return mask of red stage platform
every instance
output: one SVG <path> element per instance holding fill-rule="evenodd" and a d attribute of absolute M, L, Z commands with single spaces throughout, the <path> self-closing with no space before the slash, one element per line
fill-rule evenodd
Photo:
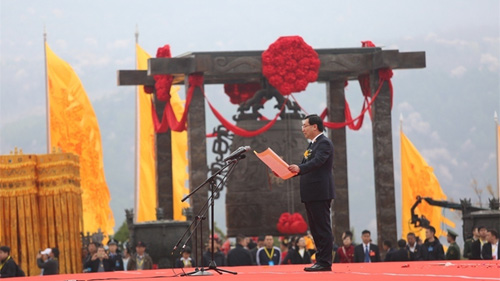
<path fill-rule="evenodd" d="M 442 281 L 446 280 L 454 281 L 459 280 L 490 281 L 495 280 L 500 281 L 500 261 L 463 261 L 404 262 L 394 262 L 365 264 L 361 263 L 355 264 L 334 264 L 331 272 L 303 272 L 304 265 L 258 266 L 234 267 L 221 267 L 221 269 L 236 271 L 237 275 L 225 274 L 221 275 L 211 270 L 212 276 L 179 276 L 183 272 L 179 269 L 169 269 L 138 271 L 76 274 L 49 276 L 41 276 L 18 278 L 14 280 L 75 280 L 89 281 L 112 280 L 135 280 L 154 281 L 175 278 L 179 279 L 206 280 L 220 280 L 227 281 L 231 280 L 246 281 L 254 280 L 263 281 L 279 280 L 296 281 L 310 280 L 317 281 L 328 280 L 357 281 L 366 280 L 373 281 L 382 280 L 380 281 L 438 280 Z"/>

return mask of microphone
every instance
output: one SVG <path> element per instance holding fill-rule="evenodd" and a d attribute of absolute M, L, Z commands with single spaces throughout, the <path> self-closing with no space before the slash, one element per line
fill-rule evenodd
<path fill-rule="evenodd" d="M 242 146 L 240 147 L 223 160 L 224 162 L 236 159 L 238 158 L 251 149 L 251 147 L 249 146 Z"/>

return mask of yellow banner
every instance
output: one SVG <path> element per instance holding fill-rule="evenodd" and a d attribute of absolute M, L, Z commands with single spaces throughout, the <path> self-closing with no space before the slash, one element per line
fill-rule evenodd
<path fill-rule="evenodd" d="M 181 202 L 182 198 L 189 193 L 189 189 L 186 187 L 189 176 L 187 171 L 188 167 L 187 152 L 187 131 L 179 132 L 171 131 L 172 157 L 172 170 L 173 180 L 172 184 L 173 188 L 173 219 L 178 220 L 185 221 L 186 217 L 182 214 L 182 210 L 190 206 L 188 202 L 189 201 Z M 177 119 L 179 120 L 183 114 L 185 101 L 181 100 L 178 94 L 179 87 L 172 87 L 171 93 L 171 98 L 170 102 L 171 104 Z"/>
<path fill-rule="evenodd" d="M 425 229 L 420 228 L 416 228 L 410 223 L 411 219 L 411 207 L 415 202 L 417 196 L 425 197 L 429 197 L 435 200 L 446 200 L 446 196 L 441 188 L 437 178 L 433 172 L 433 168 L 429 166 L 425 160 L 401 130 L 401 154 L 402 200 L 402 235 L 405 240 L 408 232 L 413 232 L 424 241 L 425 239 Z M 446 236 L 446 232 L 441 227 L 442 223 L 454 228 L 454 223 L 442 215 L 442 207 L 430 206 L 427 202 L 423 201 L 418 206 L 414 212 L 420 216 L 423 215 L 429 220 L 431 225 L 436 228 L 436 237 Z"/>
<path fill-rule="evenodd" d="M 137 99 L 138 109 L 138 146 L 139 148 L 137 165 L 139 170 L 137 173 L 138 176 L 136 192 L 136 200 L 137 222 L 156 220 L 156 214 L 155 210 L 157 202 L 155 150 L 155 135 L 153 122 L 151 105 L 153 96 L 144 92 L 143 87 L 139 87 Z M 188 179 L 187 166 L 187 132 L 177 132 L 171 131 L 172 174 L 173 198 L 173 220 L 187 220 L 182 213 L 182 209 L 189 207 L 189 202 L 181 202 L 182 198 L 189 193 L 189 189 L 186 187 Z M 170 90 L 171 97 L 170 102 L 177 118 L 180 119 L 184 110 L 185 101 L 181 100 L 178 93 L 179 87 L 175 86 Z M 138 44 L 136 44 L 137 58 L 137 69 L 142 70 L 147 70 L 147 61 L 151 56 L 144 51 Z"/>
<path fill-rule="evenodd" d="M 104 171 L 100 130 L 94 110 L 79 78 L 70 65 L 59 57 L 50 49 L 49 45 L 45 43 L 46 51 L 48 91 L 48 97 L 50 112 L 49 116 L 50 140 L 50 147 L 59 147 L 65 152 L 72 152 L 80 156 L 80 171 L 82 194 L 84 232 L 97 232 L 99 228 L 107 235 L 113 234 L 114 220 L 113 214 L 109 205 L 110 199 L 110 194 L 106 183 Z"/>
<path fill-rule="evenodd" d="M 152 95 L 145 93 L 143 87 L 139 86 L 137 90 L 136 106 L 137 110 L 136 147 L 136 194 L 135 199 L 136 221 L 140 222 L 156 220 L 157 194 L 156 185 L 156 154 L 155 133 L 152 115 Z M 136 43 L 137 70 L 147 70 L 147 60 L 151 57 Z"/>

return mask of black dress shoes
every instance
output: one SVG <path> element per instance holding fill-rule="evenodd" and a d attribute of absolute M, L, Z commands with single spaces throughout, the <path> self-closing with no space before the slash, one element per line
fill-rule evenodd
<path fill-rule="evenodd" d="M 304 271 L 312 272 L 317 271 L 331 271 L 331 266 L 323 266 L 319 264 L 314 264 L 313 266 L 304 268 Z"/>

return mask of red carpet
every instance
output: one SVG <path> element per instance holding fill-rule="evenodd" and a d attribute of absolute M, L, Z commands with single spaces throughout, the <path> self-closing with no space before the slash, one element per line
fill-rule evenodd
<path fill-rule="evenodd" d="M 221 267 L 221 269 L 236 271 L 237 275 L 226 274 L 220 275 L 211 269 L 212 276 L 193 276 L 183 277 L 175 275 L 183 272 L 179 269 L 175 269 L 175 273 L 170 269 L 124 272 L 93 273 L 50 276 L 39 276 L 14 279 L 17 280 L 84 280 L 88 281 L 109 280 L 142 280 L 146 281 L 171 279 L 214 280 L 245 280 L 271 281 L 272 280 L 301 281 L 305 280 L 318 281 L 326 280 L 359 281 L 363 280 L 376 281 L 441 280 L 447 280 L 454 281 L 459 280 L 490 281 L 495 280 L 500 281 L 500 261 L 471 261 L 465 260 L 448 262 L 437 261 L 431 262 L 401 262 L 358 264 L 334 264 L 331 272 L 303 272 L 304 265 L 260 266 L 232 267 Z"/>

